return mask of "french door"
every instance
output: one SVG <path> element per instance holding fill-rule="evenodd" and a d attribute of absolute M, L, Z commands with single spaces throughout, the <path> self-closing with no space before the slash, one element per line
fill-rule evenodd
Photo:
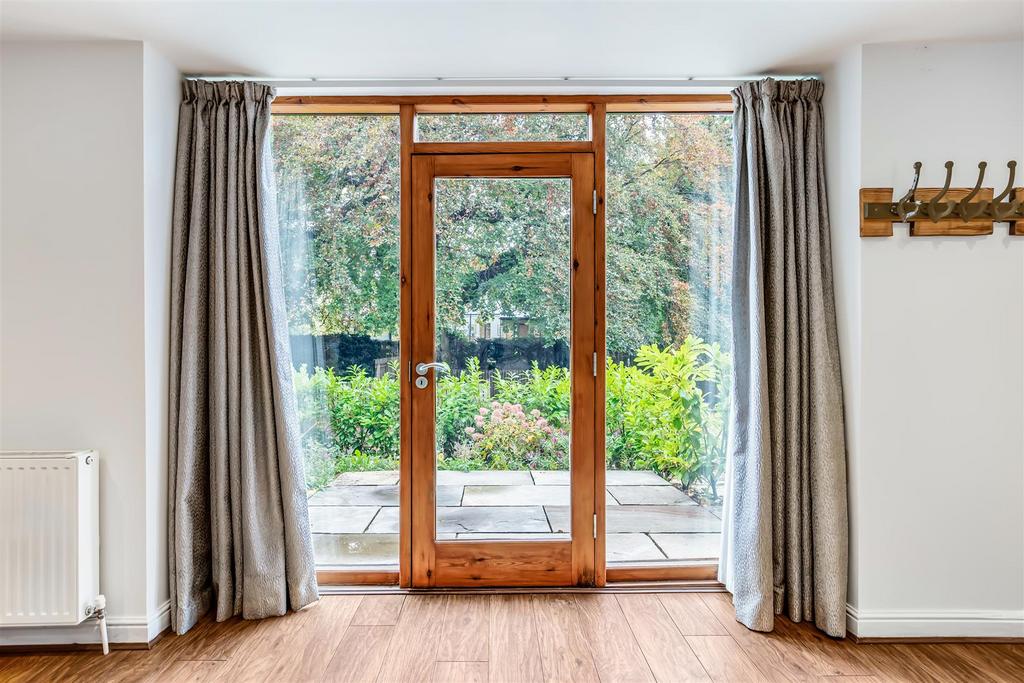
<path fill-rule="evenodd" d="M 410 351 L 404 378 L 410 391 L 411 529 L 411 584 L 415 587 L 476 586 L 565 586 L 594 584 L 597 513 L 595 505 L 595 396 L 597 376 L 595 269 L 595 170 L 593 153 L 499 153 L 495 154 L 413 154 L 411 161 L 411 253 L 409 315 Z M 550 363 L 568 368 L 570 406 L 559 434 L 568 434 L 563 444 L 543 441 L 551 430 L 541 418 L 485 396 L 475 425 L 451 425 L 439 414 L 438 383 L 444 373 L 458 370 L 484 373 L 491 385 L 503 376 L 490 365 L 515 361 L 480 356 L 489 339 L 514 339 L 505 346 L 528 345 L 546 337 L 560 339 Z M 475 472 L 471 478 L 449 468 L 463 456 L 446 452 L 445 432 L 462 428 L 514 472 Z M 519 425 L 524 425 L 541 440 L 529 457 L 493 451 L 520 448 L 516 441 L 500 440 Z M 502 270 L 517 268 L 538 284 L 536 293 L 501 291 Z M 545 472 L 546 481 L 530 470 L 528 458 L 545 457 L 566 463 L 564 472 Z M 495 486 L 459 486 L 456 501 L 442 479 L 459 476 Z M 481 309 L 469 311 L 449 305 L 470 288 Z M 473 353 L 458 355 L 458 340 L 467 336 L 477 340 Z M 538 328 L 532 306 L 545 306 L 545 329 Z M 505 533 L 511 520 L 517 520 L 533 533 Z M 504 211 L 512 203 L 528 201 L 534 211 Z M 515 215 L 515 226 L 501 223 L 507 215 Z M 486 212 L 487 222 L 473 219 Z"/>

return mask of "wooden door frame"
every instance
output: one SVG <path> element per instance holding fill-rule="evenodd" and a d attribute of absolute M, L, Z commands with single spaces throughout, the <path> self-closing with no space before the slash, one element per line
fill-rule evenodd
<path fill-rule="evenodd" d="M 594 232 L 594 158 L 591 152 L 554 152 L 449 154 L 445 151 L 412 155 L 412 231 L 411 364 L 403 383 L 411 386 L 413 365 L 435 360 L 435 262 L 434 191 L 436 178 L 568 178 L 571 183 L 571 218 L 570 259 L 565 265 L 570 275 L 571 477 L 571 540 L 501 541 L 436 540 L 435 403 L 436 373 L 432 373 L 430 389 L 411 389 L 411 439 L 412 541 L 411 583 L 412 587 L 529 586 L 590 586 L 595 583 L 594 434 L 595 339 Z"/>
<path fill-rule="evenodd" d="M 412 266 L 411 235 L 412 212 L 411 183 L 413 154 L 472 154 L 561 152 L 566 153 L 593 152 L 594 182 L 597 198 L 597 211 L 594 221 L 595 275 L 595 345 L 598 355 L 598 373 L 594 394 L 594 505 L 598 525 L 594 564 L 594 584 L 599 587 L 611 582 L 701 580 L 715 576 L 718 564 L 606 566 L 604 434 L 605 404 L 601 398 L 605 390 L 605 247 L 606 117 L 608 113 L 730 113 L 734 110 L 730 94 L 630 94 L 622 95 L 579 95 L 281 96 L 272 101 L 273 114 L 398 114 L 400 125 L 400 310 L 407 311 L 411 303 L 410 279 Z M 418 142 L 415 138 L 416 113 L 514 113 L 519 112 L 589 112 L 590 140 L 575 142 L 451 143 Z M 412 478 L 410 446 L 411 407 L 409 385 L 403 381 L 400 400 L 399 561 L 398 572 L 394 566 L 318 570 L 318 581 L 324 585 L 398 584 L 403 587 L 412 586 Z M 403 312 L 400 328 L 400 365 L 408 368 L 412 351 L 404 340 L 410 339 L 411 328 Z"/>

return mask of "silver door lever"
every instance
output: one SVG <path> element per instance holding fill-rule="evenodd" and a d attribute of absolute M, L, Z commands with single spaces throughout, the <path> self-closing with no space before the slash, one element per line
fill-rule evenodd
<path fill-rule="evenodd" d="M 434 369 L 437 372 L 450 372 L 450 369 L 447 363 L 441 362 L 437 362 L 425 363 L 421 362 L 416 365 L 415 369 L 418 376 L 425 376 L 430 369 Z"/>

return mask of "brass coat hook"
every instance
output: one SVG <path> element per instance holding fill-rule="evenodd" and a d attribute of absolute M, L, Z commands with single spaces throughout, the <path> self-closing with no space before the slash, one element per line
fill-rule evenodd
<path fill-rule="evenodd" d="M 1011 214 L 1017 213 L 1020 208 L 1022 201 L 1022 197 L 1017 197 L 1005 204 L 1002 203 L 1004 199 L 1008 198 L 1013 191 L 1013 186 L 1015 175 L 1016 161 L 1012 160 L 1007 163 L 1008 170 L 1008 180 L 1006 188 L 996 197 L 992 200 L 992 213 L 995 220 L 1000 221 L 1006 220 Z"/>
<path fill-rule="evenodd" d="M 958 204 L 958 214 L 964 219 L 968 221 L 981 215 L 987 207 L 986 202 L 980 202 L 973 205 L 971 203 L 974 198 L 979 194 L 983 183 L 987 162 L 983 161 L 978 164 L 979 174 L 977 181 L 974 187 Z"/>
<path fill-rule="evenodd" d="M 897 212 L 902 222 L 906 222 L 911 212 L 918 208 L 917 203 L 913 199 L 919 183 L 922 164 L 923 163 L 917 160 L 914 164 L 914 175 L 911 187 L 905 195 L 901 198 L 897 204 Z"/>
<path fill-rule="evenodd" d="M 932 222 L 937 222 L 950 215 L 957 206 L 957 202 L 953 200 L 945 200 L 945 207 L 940 208 L 940 203 L 948 192 L 950 187 L 954 163 L 950 161 L 945 162 L 946 174 L 946 178 L 942 189 L 928 204 L 927 214 Z"/>

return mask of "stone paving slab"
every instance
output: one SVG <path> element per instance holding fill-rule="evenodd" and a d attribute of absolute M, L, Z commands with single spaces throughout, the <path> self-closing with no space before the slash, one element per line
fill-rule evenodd
<path fill-rule="evenodd" d="M 721 546 L 721 533 L 655 533 L 650 536 L 669 558 L 675 560 L 695 560 L 699 559 L 718 560 Z"/>
<path fill-rule="evenodd" d="M 520 507 L 440 507 L 437 511 L 439 533 L 450 532 L 547 532 L 551 530 L 542 506 L 524 506 Z"/>
<path fill-rule="evenodd" d="M 334 485 L 316 493 L 309 498 L 309 506 L 352 506 L 371 505 L 391 507 L 398 506 L 399 502 L 399 489 L 397 485 Z M 463 486 L 438 486 L 437 499 L 439 505 L 448 506 L 456 506 L 461 503 Z"/>
<path fill-rule="evenodd" d="M 399 473 L 394 470 L 382 470 L 380 471 L 372 471 L 350 472 L 343 473 L 334 480 L 331 485 L 393 485 L 398 483 L 399 479 Z"/>
<path fill-rule="evenodd" d="M 329 534 L 313 533 L 314 553 L 317 565 L 397 565 L 399 558 L 399 538 L 397 533 L 385 534 Z"/>
<path fill-rule="evenodd" d="M 721 521 L 701 506 L 629 506 L 621 505 L 606 508 L 606 533 L 655 532 L 677 533 L 684 532 L 721 532 Z M 544 506 L 553 531 L 569 531 L 570 517 L 568 506 Z"/>
<path fill-rule="evenodd" d="M 639 486 L 607 486 L 608 492 L 622 505 L 697 505 L 690 497 L 672 485 L 661 485 L 655 486 L 641 485 Z"/>
<path fill-rule="evenodd" d="M 500 470 L 486 471 L 472 471 L 468 472 L 441 470 L 437 471 L 437 484 L 442 485 L 531 485 L 533 481 L 530 471 L 504 471 Z"/>
<path fill-rule="evenodd" d="M 543 506 L 523 506 L 521 507 L 441 507 L 437 508 L 438 533 L 456 533 L 475 532 L 542 533 L 551 531 Z M 381 509 L 368 528 L 367 533 L 397 533 L 399 527 L 398 508 L 386 507 Z"/>
<path fill-rule="evenodd" d="M 606 535 L 606 557 L 608 562 L 633 562 L 659 560 L 666 560 L 665 556 L 648 535 L 641 533 L 611 533 Z"/>
<path fill-rule="evenodd" d="M 568 486 L 570 483 L 570 473 L 567 471 L 538 471 L 531 472 L 534 484 L 538 486 Z"/>
<path fill-rule="evenodd" d="M 309 510 L 309 515 L 311 531 L 315 534 L 320 533 L 360 533 L 364 531 L 378 512 L 380 508 L 376 506 L 320 506 L 310 505 Z"/>
<path fill-rule="evenodd" d="M 467 506 L 517 506 L 540 505 L 569 505 L 571 500 L 570 486 L 536 486 L 532 485 L 495 486 L 466 486 L 464 491 L 462 505 Z"/>
<path fill-rule="evenodd" d="M 397 534 L 399 531 L 399 509 L 396 507 L 382 507 L 367 529 L 367 533 L 376 534 Z"/>
<path fill-rule="evenodd" d="M 619 485 L 624 486 L 652 486 L 669 485 L 671 483 L 654 472 L 646 471 L 607 470 L 605 476 L 605 482 L 606 486 L 615 486 Z"/>
<path fill-rule="evenodd" d="M 512 486 L 466 486 L 462 500 L 462 506 L 513 506 L 536 505 L 569 505 L 571 501 L 571 488 L 567 486 L 553 486 L 516 485 Z M 606 503 L 611 506 L 619 503 L 610 495 L 606 494 Z"/>
<path fill-rule="evenodd" d="M 606 475 L 606 486 L 621 485 L 629 486 L 652 485 L 650 486 L 670 485 L 670 483 L 652 471 L 639 471 L 607 470 Z M 539 486 L 560 485 L 568 485 L 570 481 L 570 475 L 568 471 L 538 471 L 532 471 L 534 483 Z"/>

